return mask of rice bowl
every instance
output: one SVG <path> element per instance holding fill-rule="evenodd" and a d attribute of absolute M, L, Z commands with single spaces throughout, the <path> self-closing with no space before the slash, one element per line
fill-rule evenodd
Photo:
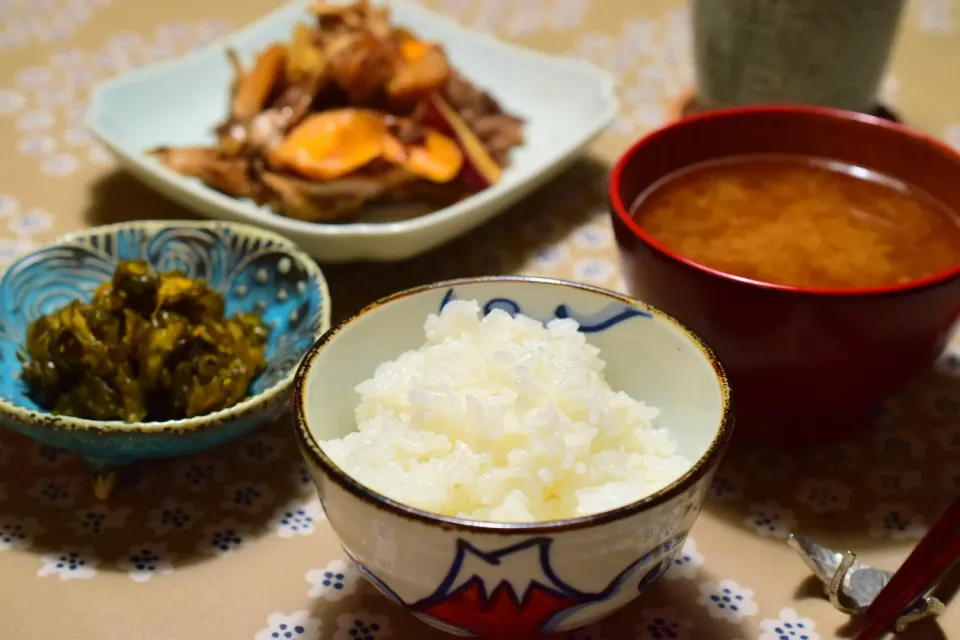
<path fill-rule="evenodd" d="M 616 293 L 584 285 L 538 278 L 498 277 L 442 282 L 395 294 L 369 306 L 334 327 L 311 348 L 301 364 L 292 400 L 297 438 L 331 526 L 351 562 L 383 594 L 429 624 L 458 636 L 532 638 L 569 631 L 603 618 L 640 595 L 671 566 L 694 522 L 732 432 L 730 393 L 723 370 L 708 347 L 681 324 L 656 309 Z M 589 411 L 610 403 L 629 418 L 627 433 L 644 435 L 628 447 L 652 464 L 612 466 L 604 458 L 620 450 L 615 420 Z M 543 398 L 555 404 L 545 427 L 533 419 Z M 573 438 L 552 452 L 545 444 L 553 430 Z M 632 493 L 617 493 L 616 475 L 627 475 Z M 517 375 L 518 359 L 524 363 L 546 375 Z M 460 444 L 464 460 L 482 461 L 472 467 L 453 453 Z M 423 396 L 440 390 L 445 402 Z M 485 398 L 467 404 L 467 394 Z"/>
<path fill-rule="evenodd" d="M 373 376 L 355 387 L 361 399 L 356 409 L 357 431 L 320 443 L 331 459 L 359 482 L 399 502 L 444 515 L 498 522 L 531 522 L 568 519 L 609 510 L 646 497 L 677 479 L 690 466 L 666 430 L 652 427 L 660 411 L 611 388 L 602 375 L 605 363 L 572 318 L 554 319 L 546 324 L 496 308 L 484 315 L 477 301 L 454 300 L 424 320 L 425 345 L 379 365 Z"/>

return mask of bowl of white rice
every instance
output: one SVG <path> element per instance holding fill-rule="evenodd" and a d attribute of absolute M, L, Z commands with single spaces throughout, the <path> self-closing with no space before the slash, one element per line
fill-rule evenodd
<path fill-rule="evenodd" d="M 610 291 L 563 281 L 516 277 L 492 277 L 438 283 L 395 294 L 369 306 L 335 326 L 309 350 L 298 371 L 292 400 L 298 438 L 328 519 L 349 558 L 379 590 L 429 624 L 463 637 L 532 639 L 571 630 L 600 619 L 632 601 L 671 566 L 694 522 L 733 429 L 729 388 L 722 368 L 709 347 L 679 322 L 648 305 Z"/>

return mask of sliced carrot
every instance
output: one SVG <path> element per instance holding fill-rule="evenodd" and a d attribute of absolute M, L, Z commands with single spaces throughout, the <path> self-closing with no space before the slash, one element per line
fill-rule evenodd
<path fill-rule="evenodd" d="M 384 158 L 403 167 L 413 174 L 436 183 L 446 183 L 451 181 L 459 174 L 464 162 L 463 154 L 455 141 L 439 132 L 427 130 L 422 144 L 405 146 L 391 135 L 384 147 Z"/>
<path fill-rule="evenodd" d="M 409 53 L 404 52 L 402 61 L 397 65 L 394 73 L 387 86 L 387 91 L 391 98 L 404 99 L 416 98 L 438 89 L 444 85 L 450 76 L 450 67 L 445 55 L 441 49 L 435 46 L 416 43 L 415 50 Z M 406 40 L 402 48 L 406 48 L 407 42 L 411 42 Z"/>
<path fill-rule="evenodd" d="M 420 58 L 433 48 L 431 44 L 416 40 L 412 38 L 406 38 L 401 43 L 401 54 L 405 61 L 413 61 Z"/>
<path fill-rule="evenodd" d="M 317 113 L 306 118 L 303 122 L 287 135 L 283 142 L 267 153 L 272 166 L 287 169 L 307 178 L 319 180 L 330 180 L 344 176 L 366 165 L 383 153 L 387 130 L 383 117 L 376 112 L 362 109 L 341 109 Z"/>

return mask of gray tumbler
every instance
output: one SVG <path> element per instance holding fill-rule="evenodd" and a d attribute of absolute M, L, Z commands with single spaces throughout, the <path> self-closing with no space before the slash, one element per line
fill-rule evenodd
<path fill-rule="evenodd" d="M 788 103 L 822 105 L 857 111 L 869 111 L 874 108 L 906 0 L 692 0 L 696 75 L 699 106 L 703 108 L 765 103 Z"/>

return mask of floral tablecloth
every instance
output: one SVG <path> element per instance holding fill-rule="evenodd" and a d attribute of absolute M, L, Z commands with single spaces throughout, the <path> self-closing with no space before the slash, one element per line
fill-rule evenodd
<path fill-rule="evenodd" d="M 335 542 L 285 421 L 229 446 L 192 458 L 147 464 L 127 473 L 108 502 L 95 501 L 86 469 L 77 459 L 0 431 L 0 638 L 141 639 L 426 640 L 445 637 L 400 612 L 360 580 Z M 960 362 L 951 357 L 890 403 L 872 431 L 858 440 L 802 454 L 738 448 L 728 457 L 683 554 L 652 592 L 601 625 L 570 634 L 569 639 L 813 640 L 848 636 L 847 618 L 829 606 L 803 564 L 783 543 L 789 531 L 799 530 L 838 548 L 852 548 L 876 566 L 894 569 L 937 514 L 960 489 Z M 268 0 L 1 0 L 0 22 L 0 262 L 71 229 L 133 218 L 184 218 L 187 212 L 121 174 L 81 126 L 87 90 L 94 82 L 131 68 L 172 56 L 209 41 L 274 7 Z M 327 268 L 336 315 L 345 314 L 381 294 L 420 282 L 470 274 L 516 272 L 556 276 L 622 289 L 603 201 L 606 166 L 630 140 L 672 118 L 690 83 L 688 13 L 678 0 L 434 0 L 428 3 L 468 24 L 536 47 L 586 57 L 618 74 L 623 110 L 615 126 L 568 175 L 468 238 L 404 265 L 347 265 Z M 913 0 L 883 93 L 908 121 L 960 147 L 960 0 Z M 960 636 L 960 608 L 955 604 L 937 623 L 919 623 L 903 637 L 930 639 Z"/>

